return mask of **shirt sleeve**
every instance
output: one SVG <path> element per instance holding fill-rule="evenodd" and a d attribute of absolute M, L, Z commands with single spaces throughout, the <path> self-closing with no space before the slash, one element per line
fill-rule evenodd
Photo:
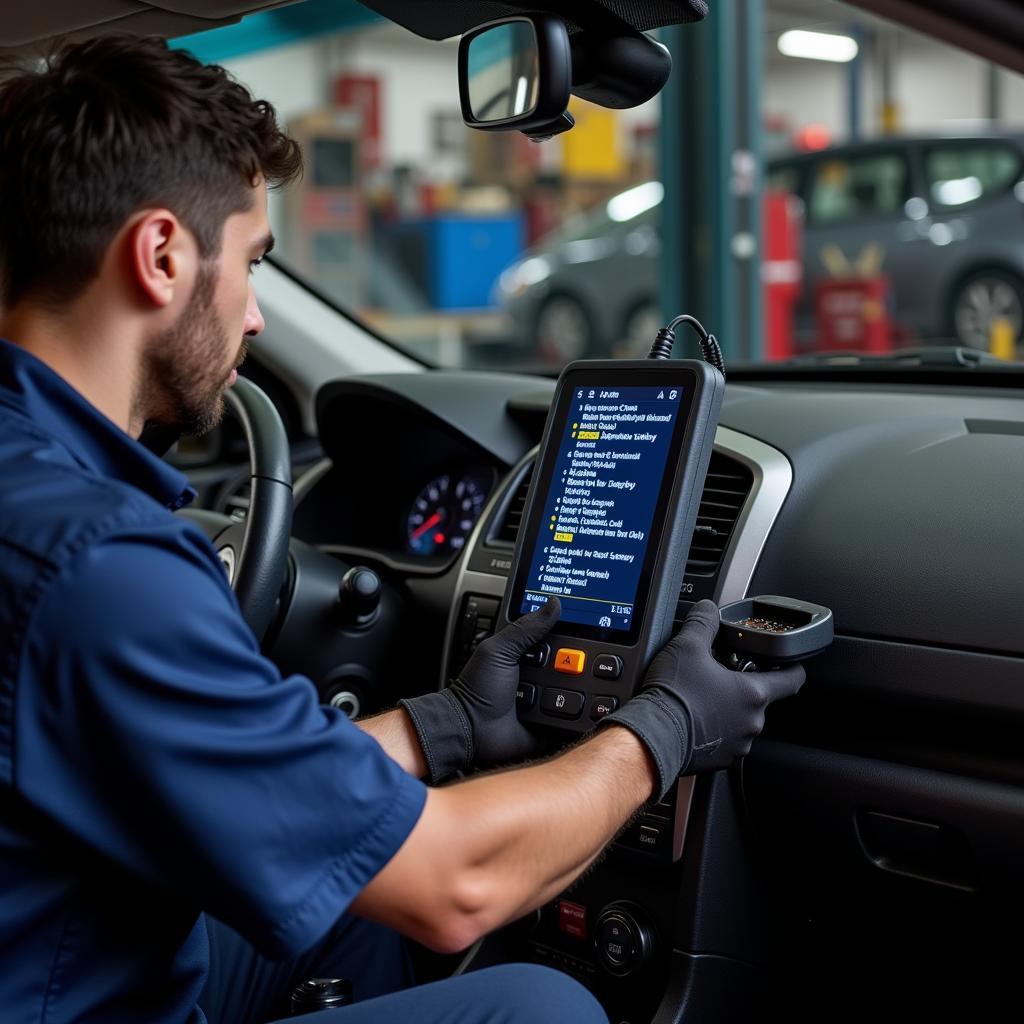
<path fill-rule="evenodd" d="M 28 800 L 95 850 L 154 884 L 171 889 L 235 928 L 269 956 L 287 955 L 312 946 L 402 845 L 422 811 L 426 789 L 386 755 L 378 743 L 334 709 L 320 706 L 313 683 L 299 675 L 284 679 L 260 651 L 240 612 L 210 545 L 194 526 L 176 519 L 163 526 L 123 529 L 79 553 L 50 584 L 30 625 L 18 691 L 14 784 Z"/>

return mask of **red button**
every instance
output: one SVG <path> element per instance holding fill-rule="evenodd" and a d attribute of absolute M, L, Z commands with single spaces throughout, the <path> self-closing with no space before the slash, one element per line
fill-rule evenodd
<path fill-rule="evenodd" d="M 586 939 L 587 934 L 586 927 L 586 910 L 584 906 L 563 900 L 558 903 L 558 927 L 563 933 L 579 939 Z"/>

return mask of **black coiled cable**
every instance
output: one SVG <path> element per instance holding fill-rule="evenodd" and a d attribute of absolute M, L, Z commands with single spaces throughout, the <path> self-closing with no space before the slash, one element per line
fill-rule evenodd
<path fill-rule="evenodd" d="M 714 335 L 710 334 L 696 318 L 687 314 L 681 314 L 673 319 L 669 325 L 658 330 L 648 356 L 651 359 L 667 359 L 671 357 L 676 337 L 675 332 L 676 327 L 683 323 L 689 324 L 697 334 L 704 360 L 716 368 L 725 376 L 724 360 L 721 349 Z"/>

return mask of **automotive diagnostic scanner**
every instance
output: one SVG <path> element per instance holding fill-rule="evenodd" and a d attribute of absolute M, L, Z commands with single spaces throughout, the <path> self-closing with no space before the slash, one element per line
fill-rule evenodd
<path fill-rule="evenodd" d="M 500 613 L 499 628 L 557 596 L 561 603 L 561 618 L 545 642 L 524 656 L 517 706 L 522 720 L 583 732 L 628 699 L 657 651 L 669 640 L 724 391 L 724 374 L 704 361 L 663 359 L 587 361 L 570 364 L 560 375 L 531 484 L 510 578 Z"/>

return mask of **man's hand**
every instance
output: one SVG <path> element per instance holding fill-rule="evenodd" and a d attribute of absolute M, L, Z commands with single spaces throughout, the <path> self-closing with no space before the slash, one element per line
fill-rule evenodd
<path fill-rule="evenodd" d="M 806 677 L 799 664 L 771 672 L 735 672 L 715 661 L 711 649 L 720 625 L 719 611 L 713 601 L 705 600 L 695 605 L 678 633 L 653 660 L 643 682 L 641 691 L 619 710 L 605 718 L 600 725 L 617 724 L 629 728 L 645 743 L 658 769 L 660 792 L 663 796 L 681 772 L 691 773 L 728 767 L 736 757 L 748 754 L 753 740 L 763 728 L 765 709 L 770 702 L 797 693 Z"/>
<path fill-rule="evenodd" d="M 445 690 L 399 702 L 409 714 L 423 750 L 428 779 L 432 784 L 474 764 L 493 764 L 520 759 L 538 748 L 538 739 L 518 720 L 515 703 L 521 656 L 545 637 L 560 617 L 560 601 L 552 596 L 538 611 L 526 615 L 480 644 L 455 682 Z"/>
<path fill-rule="evenodd" d="M 720 623 L 716 606 L 706 600 L 695 607 L 677 636 L 654 658 L 640 693 L 602 723 L 598 733 L 549 760 L 429 791 L 421 818 L 401 848 L 355 900 L 354 910 L 444 952 L 453 952 L 564 891 L 647 800 L 667 790 L 684 767 L 694 771 L 723 767 L 746 750 L 763 723 L 764 708 L 771 700 L 796 692 L 804 678 L 800 667 L 765 673 L 734 673 L 714 661 L 710 651 Z M 560 613 L 551 600 L 545 610 L 526 617 L 481 647 L 442 706 L 436 693 L 405 704 L 434 713 L 435 706 L 449 735 L 457 718 L 469 734 L 479 721 L 481 751 L 500 758 L 528 752 L 533 740 L 515 719 L 514 696 L 519 654 L 544 637 Z M 468 747 L 453 745 L 464 758 Z M 433 736 L 425 744 L 433 751 Z"/>

